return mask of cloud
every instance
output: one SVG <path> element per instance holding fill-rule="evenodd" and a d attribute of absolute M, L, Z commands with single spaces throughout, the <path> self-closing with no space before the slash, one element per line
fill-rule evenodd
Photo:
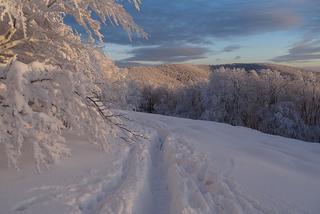
<path fill-rule="evenodd" d="M 296 54 L 287 54 L 289 55 L 285 55 L 277 57 L 272 60 L 275 62 L 299 62 L 297 61 L 304 62 L 309 62 L 315 60 L 320 60 L 320 54 L 302 54 L 304 55 Z"/>
<path fill-rule="evenodd" d="M 136 46 L 147 45 L 158 45 L 174 43 L 178 42 L 188 44 L 203 44 L 208 43 L 215 38 L 227 38 L 281 30 L 285 30 L 297 26 L 301 23 L 300 16 L 288 9 L 284 9 L 288 5 L 283 5 L 283 9 L 279 9 L 278 1 L 283 1 L 285 0 L 272 1 L 275 4 L 260 3 L 250 0 L 231 0 L 227 1 L 217 0 L 188 0 L 188 2 L 165 0 L 160 1 L 152 0 L 145 0 L 143 4 L 141 13 L 134 13 L 134 17 L 137 23 L 143 27 L 150 36 L 149 40 L 143 40 L 136 37 L 132 44 Z M 118 29 L 111 28 L 107 28 L 103 30 L 106 36 L 106 40 L 112 43 L 127 44 L 131 43 L 126 34 Z"/>
<path fill-rule="evenodd" d="M 233 59 L 236 60 L 238 60 L 242 58 L 241 56 L 237 56 Z"/>
<path fill-rule="evenodd" d="M 234 52 L 234 51 L 239 49 L 242 47 L 239 45 L 229 45 L 231 46 L 227 46 L 224 48 L 223 49 L 221 52 Z"/>
<path fill-rule="evenodd" d="M 267 1 L 245 0 L 163 0 L 159 1 L 155 0 L 144 0 L 142 5 L 141 12 L 136 12 L 128 7 L 135 20 L 149 35 L 149 39 L 145 40 L 135 36 L 131 42 L 124 31 L 118 27 L 109 27 L 103 28 L 103 32 L 106 42 L 124 45 L 129 45 L 133 47 L 132 56 L 128 60 L 143 60 L 141 56 L 145 56 L 147 61 L 156 60 L 152 55 L 161 57 L 161 61 L 168 62 L 188 60 L 193 59 L 202 58 L 207 54 L 193 54 L 185 56 L 178 51 L 183 47 L 212 47 L 214 41 L 239 41 L 242 37 L 279 31 L 292 33 L 298 35 L 304 34 L 311 40 L 318 37 L 320 33 L 320 0 L 271 0 Z M 306 49 L 295 48 L 296 44 L 288 49 L 288 54 L 276 57 L 271 60 L 278 62 L 306 60 L 314 60 L 318 58 L 318 53 L 312 53 L 311 46 L 305 43 Z M 241 47 L 241 41 L 239 45 L 229 45 L 219 51 L 211 52 L 211 55 L 236 51 Z M 154 47 L 160 47 L 159 51 L 154 50 Z M 150 55 L 142 54 L 149 51 Z M 165 52 L 172 54 L 165 55 Z"/>
<path fill-rule="evenodd" d="M 210 51 L 206 48 L 202 47 L 186 46 L 152 46 L 154 47 L 150 47 L 138 48 L 134 49 L 129 53 L 133 55 L 133 56 L 122 61 L 131 61 L 137 62 L 141 61 L 148 62 L 160 62 L 164 63 L 181 62 L 197 59 L 205 58 L 207 53 Z"/>
<path fill-rule="evenodd" d="M 305 62 L 320 61 L 320 41 L 319 37 L 320 31 L 320 0 L 293 0 L 297 3 L 299 3 L 298 10 L 302 15 L 304 19 L 304 24 L 301 28 L 300 31 L 304 33 L 304 35 L 301 40 L 289 47 L 287 54 L 273 58 L 272 61 L 277 62 Z"/>
<path fill-rule="evenodd" d="M 304 40 L 294 45 L 288 50 L 288 54 L 276 57 L 272 59 L 272 61 L 277 62 L 295 62 L 304 61 L 302 62 L 309 61 L 320 60 L 320 39 L 310 38 L 305 38 Z"/>

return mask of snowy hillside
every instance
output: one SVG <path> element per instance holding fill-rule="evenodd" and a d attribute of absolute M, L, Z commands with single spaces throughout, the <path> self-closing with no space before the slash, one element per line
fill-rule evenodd
<path fill-rule="evenodd" d="M 212 122 L 200 121 L 140 113 L 127 112 L 132 121 L 131 128 L 144 134 L 146 138 L 129 144 L 116 141 L 111 144 L 105 154 L 98 145 L 88 144 L 86 140 L 69 131 L 65 133 L 66 143 L 72 150 L 73 155 L 40 174 L 35 173 L 33 163 L 25 156 L 20 172 L 6 166 L 3 153 L 0 157 L 0 213 L 46 213 L 50 214 L 63 213 L 83 214 L 96 213 L 130 213 L 145 214 L 190 213 L 298 213 L 311 213 L 318 214 L 320 210 L 320 145 L 264 134 L 250 129 Z"/>
<path fill-rule="evenodd" d="M 147 66 L 131 67 L 128 68 L 128 79 L 133 80 L 141 84 L 148 85 L 152 85 L 153 87 L 166 86 L 170 88 L 179 88 L 208 82 L 211 71 L 209 66 L 194 65 L 186 64 L 174 64 L 170 65 Z"/>

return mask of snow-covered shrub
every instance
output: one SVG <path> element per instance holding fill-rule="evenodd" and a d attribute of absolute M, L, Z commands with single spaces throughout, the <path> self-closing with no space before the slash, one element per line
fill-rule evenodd
<path fill-rule="evenodd" d="M 124 109 L 128 110 L 132 110 L 136 111 L 139 110 L 139 107 L 141 103 L 142 97 L 141 91 L 137 83 L 133 81 L 127 81 L 125 78 L 125 87 L 126 91 L 123 93 L 126 95 L 125 98 L 125 107 Z"/>
<path fill-rule="evenodd" d="M 261 109 L 257 114 L 257 118 L 258 122 L 256 128 L 272 134 L 288 136 L 296 138 L 301 138 L 306 135 L 307 128 L 299 116 L 298 112 L 295 106 L 292 102 L 280 102 L 273 105 L 268 108 Z"/>

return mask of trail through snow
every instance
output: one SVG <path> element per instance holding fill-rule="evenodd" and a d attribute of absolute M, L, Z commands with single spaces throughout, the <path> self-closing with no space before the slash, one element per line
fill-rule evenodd
<path fill-rule="evenodd" d="M 170 198 L 167 180 L 166 176 L 166 172 L 164 162 L 163 149 L 164 141 L 166 137 L 166 135 L 164 132 L 160 133 L 159 131 L 159 134 L 157 142 L 154 146 L 156 147 L 151 150 L 151 159 L 152 163 L 150 171 L 150 182 L 151 194 L 153 202 L 153 205 L 152 212 L 149 213 L 165 214 L 169 213 L 169 208 Z"/>
<path fill-rule="evenodd" d="M 107 154 L 101 152 L 97 146 L 86 144 L 85 139 L 80 139 L 71 134 L 67 135 L 73 152 L 73 156 L 39 175 L 30 170 L 32 165 L 26 161 L 20 173 L 0 165 L 1 172 L 0 181 L 0 213 L 8 214 L 13 213 L 57 213 L 86 214 L 113 213 L 158 214 L 179 213 L 190 214 L 201 213 L 205 214 L 222 213 L 230 214 L 271 213 L 320 213 L 320 145 L 265 134 L 249 129 L 211 122 L 197 121 L 140 113 L 127 112 L 135 122 L 131 127 L 145 134 L 148 139 L 133 144 L 113 143 Z"/>

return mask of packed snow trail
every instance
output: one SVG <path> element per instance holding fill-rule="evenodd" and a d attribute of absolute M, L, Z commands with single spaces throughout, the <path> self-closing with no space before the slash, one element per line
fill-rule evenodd
<path fill-rule="evenodd" d="M 169 213 L 169 209 L 170 197 L 169 193 L 165 167 L 164 163 L 163 148 L 164 142 L 166 138 L 167 133 L 162 131 L 157 131 L 158 139 L 154 145 L 154 147 L 151 151 L 151 158 L 152 164 L 150 172 L 150 181 L 151 195 L 153 200 L 153 204 L 152 213 L 161 214 L 165 214 Z"/>
<path fill-rule="evenodd" d="M 0 156 L 0 213 L 50 213 L 93 214 L 97 213 L 150 214 L 201 213 L 205 214 L 218 213 L 235 214 L 260 213 L 320 213 L 320 145 L 265 134 L 245 128 L 210 122 L 175 118 L 149 114 L 128 112 L 128 114 L 133 121 L 132 128 L 144 134 L 146 138 L 136 143 L 128 144 L 116 142 L 111 143 L 108 153 L 101 152 L 97 145 L 87 144 L 85 139 L 79 138 L 72 134 L 68 134 L 67 138 L 74 155 L 38 175 L 31 170 L 33 166 L 27 156 L 20 172 L 5 167 L 3 155 Z"/>

